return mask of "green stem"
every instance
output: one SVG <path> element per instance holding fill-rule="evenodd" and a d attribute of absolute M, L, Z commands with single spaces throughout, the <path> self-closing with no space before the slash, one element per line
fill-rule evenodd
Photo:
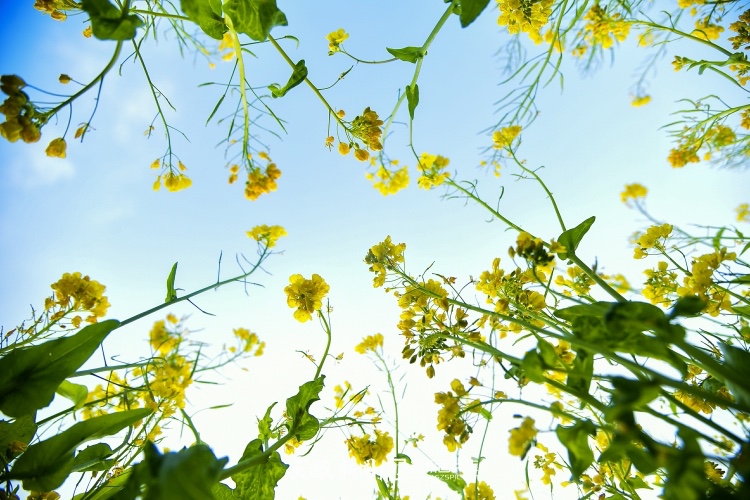
<path fill-rule="evenodd" d="M 244 61 L 242 53 L 242 49 L 238 34 L 235 30 L 231 18 L 225 12 L 224 20 L 228 28 L 228 31 L 232 39 L 233 45 L 235 52 L 239 74 L 239 87 L 241 100 L 243 108 L 244 125 L 243 130 L 243 162 L 248 161 L 249 147 L 249 132 L 250 122 L 249 107 L 245 88 L 246 82 Z"/>
<path fill-rule="evenodd" d="M 325 349 L 320 363 L 318 366 L 313 380 L 317 380 L 321 374 L 322 368 L 327 358 L 329 351 L 331 343 L 331 339 L 332 335 L 330 326 L 324 315 L 322 311 L 318 311 L 318 315 L 321 321 L 323 322 L 325 331 L 327 335 L 327 340 Z"/>
<path fill-rule="evenodd" d="M 515 163 L 523 170 L 534 177 L 536 180 L 542 187 L 547 194 L 553 206 L 556 215 L 560 225 L 563 232 L 567 230 L 558 207 L 554 198 L 552 194 L 543 181 L 538 175 L 535 171 L 529 169 L 523 165 L 521 161 L 519 161 L 515 154 L 514 150 L 509 150 Z"/>
<path fill-rule="evenodd" d="M 139 9 L 131 9 L 129 12 L 142 15 L 157 17 L 162 17 L 171 19 L 176 20 L 188 21 L 192 21 L 189 17 L 176 14 L 171 14 L 164 12 L 157 12 Z"/>
<path fill-rule="evenodd" d="M 394 410 L 395 428 L 395 448 L 397 454 L 401 452 L 399 449 L 399 424 L 398 405 L 395 392 L 395 388 L 393 382 L 390 371 L 384 359 L 377 351 L 373 351 L 376 356 L 381 363 L 387 376 L 387 380 L 392 398 Z M 398 484 L 400 460 L 395 460 L 395 467 L 394 494 L 398 499 Z"/>
<path fill-rule="evenodd" d="M 627 302 L 627 300 L 613 288 L 603 279 L 578 257 L 572 252 L 568 251 L 567 258 L 576 264 L 580 268 L 593 280 L 612 297 L 619 302 Z"/>

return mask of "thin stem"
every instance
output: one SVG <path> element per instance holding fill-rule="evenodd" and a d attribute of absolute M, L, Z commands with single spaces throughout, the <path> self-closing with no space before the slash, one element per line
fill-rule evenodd
<path fill-rule="evenodd" d="M 317 380 L 321 374 L 322 368 L 327 358 L 329 351 L 331 343 L 331 328 L 322 311 L 318 311 L 318 315 L 320 319 L 324 326 L 324 329 L 327 335 L 327 340 L 325 349 L 320 363 L 318 366 L 313 380 Z"/>
<path fill-rule="evenodd" d="M 245 86 L 246 82 L 244 61 L 242 53 L 242 49 L 237 32 L 235 30 L 231 18 L 225 13 L 224 19 L 233 42 L 239 73 L 239 87 L 241 100 L 243 108 L 244 125 L 243 130 L 243 161 L 247 161 L 249 152 L 248 148 L 249 144 L 249 133 L 250 121 L 249 108 Z"/>
<path fill-rule="evenodd" d="M 164 12 L 157 12 L 139 9 L 131 9 L 130 12 L 132 13 L 150 16 L 157 17 L 162 17 L 171 19 L 176 20 L 189 21 L 193 21 L 189 17 L 176 14 L 171 14 Z"/>

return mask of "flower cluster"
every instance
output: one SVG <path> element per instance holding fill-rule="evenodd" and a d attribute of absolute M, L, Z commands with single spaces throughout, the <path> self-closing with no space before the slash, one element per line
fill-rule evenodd
<path fill-rule="evenodd" d="M 382 334 L 378 333 L 377 334 L 368 336 L 363 339 L 361 343 L 355 346 L 355 351 L 361 354 L 363 354 L 369 351 L 376 351 L 378 348 L 383 346 L 383 341 L 384 339 Z"/>
<path fill-rule="evenodd" d="M 96 323 L 98 318 L 103 317 L 110 305 L 107 297 L 103 295 L 106 287 L 95 280 L 91 280 L 89 276 L 82 276 L 80 272 L 64 273 L 61 279 L 51 285 L 54 292 L 53 296 L 45 299 L 45 310 L 51 312 L 57 308 L 50 318 L 51 323 L 57 321 L 70 312 L 89 311 L 89 316 L 84 320 L 89 323 Z M 79 314 L 71 318 L 71 324 L 77 328 L 83 320 Z"/>
<path fill-rule="evenodd" d="M 373 280 L 373 287 L 382 287 L 385 282 L 387 271 L 395 269 L 398 264 L 403 264 L 405 247 L 405 243 L 393 244 L 389 234 L 384 241 L 372 247 L 368 252 L 364 260 L 365 263 L 370 264 L 369 270 L 377 275 Z"/>
<path fill-rule="evenodd" d="M 563 293 L 567 296 L 571 296 L 571 291 L 576 293 L 579 296 L 588 296 L 591 287 L 594 283 L 593 279 L 578 266 L 569 266 L 566 271 L 568 278 L 567 278 L 560 274 L 556 275 L 555 284 L 568 288 L 570 290 L 564 290 Z"/>
<path fill-rule="evenodd" d="M 377 164 L 374 158 L 370 158 L 371 164 L 378 167 L 376 171 L 366 173 L 366 178 L 373 182 L 373 187 L 377 189 L 382 195 L 386 196 L 397 193 L 408 186 L 409 182 L 408 166 L 397 167 L 399 160 L 393 160 L 389 163 L 395 167 L 392 169 L 382 164 Z M 367 154 L 366 150 L 355 150 L 355 156 L 361 151 Z"/>
<path fill-rule="evenodd" d="M 495 500 L 494 490 L 482 480 L 478 483 L 469 483 L 464 489 L 464 496 L 465 500 Z"/>
<path fill-rule="evenodd" d="M 621 14 L 617 13 L 611 15 L 606 12 L 606 8 L 601 8 L 597 2 L 588 12 L 585 16 L 587 23 L 584 28 L 585 33 L 584 38 L 591 46 L 599 46 L 604 49 L 611 48 L 614 44 L 615 40 L 622 42 L 627 38 L 630 28 L 630 24 L 623 20 Z"/>
<path fill-rule="evenodd" d="M 0 135 L 10 142 L 15 142 L 20 139 L 27 143 L 37 142 L 41 137 L 40 127 L 43 123 L 37 110 L 29 100 L 27 95 L 21 89 L 26 86 L 25 82 L 19 77 L 15 75 L 1 75 L 0 80 L 0 90 L 8 96 L 0 107 L 0 111 L 5 117 L 5 121 L 0 126 Z"/>
<path fill-rule="evenodd" d="M 549 254 L 543 242 L 540 238 L 534 238 L 528 233 L 522 232 L 518 235 L 515 249 L 512 247 L 508 250 L 512 258 L 517 255 L 527 261 L 530 265 L 534 266 L 547 267 L 554 261 L 554 255 Z"/>
<path fill-rule="evenodd" d="M 275 191 L 277 188 L 277 179 L 281 176 L 281 172 L 266 153 L 260 152 L 259 157 L 267 161 L 265 169 L 252 165 L 249 167 L 247 180 L 245 186 L 245 197 L 250 200 L 257 200 L 261 195 Z M 230 185 L 233 181 L 231 175 L 230 177 Z M 236 171 L 232 174 L 236 177 Z"/>
<path fill-rule="evenodd" d="M 357 116 L 350 124 L 349 132 L 356 138 L 360 139 L 366 147 L 373 151 L 378 151 L 382 150 L 381 138 L 383 121 L 379 119 L 378 113 L 367 107 L 360 116 Z M 367 152 L 362 148 L 356 147 L 355 154 L 359 151 Z M 366 160 L 369 155 L 363 158 L 357 157 L 361 161 Z"/>
<path fill-rule="evenodd" d="M 732 45 L 734 50 L 738 50 L 744 45 L 746 45 L 745 49 L 750 48 L 750 9 L 748 9 L 739 16 L 737 21 L 733 22 L 728 29 L 738 34 L 727 39 L 732 43 Z"/>
<path fill-rule="evenodd" d="M 294 314 L 294 318 L 301 322 L 304 322 L 312 319 L 312 313 L 319 311 L 322 307 L 322 300 L 328 292 L 330 288 L 323 278 L 317 274 L 313 274 L 311 279 L 305 279 L 301 274 L 295 274 L 289 277 L 290 284 L 284 290 L 287 296 L 287 303 L 290 308 L 296 308 Z"/>
<path fill-rule="evenodd" d="M 52 19 L 59 21 L 65 21 L 67 16 L 63 11 L 68 10 L 80 9 L 81 5 L 73 0 L 35 0 L 34 7 L 35 9 L 50 15 Z"/>
<path fill-rule="evenodd" d="M 741 203 L 736 209 L 736 214 L 737 212 L 736 218 L 737 222 L 750 222 L 750 204 L 746 203 Z"/>
<path fill-rule="evenodd" d="M 694 258 L 691 267 L 691 273 L 683 279 L 683 286 L 677 288 L 677 295 L 683 296 L 696 295 L 708 303 L 706 311 L 712 316 L 717 316 L 721 310 L 732 311 L 729 293 L 722 287 L 716 285 L 713 276 L 724 261 L 733 261 L 737 258 L 735 252 L 727 252 L 725 247 Z"/>
<path fill-rule="evenodd" d="M 648 192 L 647 188 L 642 185 L 638 183 L 634 183 L 625 185 L 625 189 L 620 193 L 622 203 L 628 203 L 629 199 L 637 202 L 640 199 L 645 198 Z"/>
<path fill-rule="evenodd" d="M 711 16 L 707 16 L 697 20 L 695 24 L 695 30 L 690 34 L 696 37 L 708 41 L 713 40 L 717 40 L 724 29 L 722 26 L 711 23 Z"/>
<path fill-rule="evenodd" d="M 653 304 L 667 307 L 671 305 L 677 288 L 677 273 L 669 269 L 667 261 L 659 261 L 656 269 L 648 269 L 643 272 L 647 277 L 642 294 L 646 298 Z"/>
<path fill-rule="evenodd" d="M 269 249 L 274 247 L 279 238 L 287 236 L 287 232 L 282 226 L 276 225 L 269 226 L 264 224 L 256 226 L 250 231 L 246 232 L 247 236 Z"/>
<path fill-rule="evenodd" d="M 449 177 L 449 173 L 443 170 L 449 165 L 449 159 L 439 155 L 432 155 L 425 152 L 420 156 L 419 161 L 418 168 L 422 175 L 418 178 L 418 186 L 423 189 L 428 190 L 441 185 Z"/>
<path fill-rule="evenodd" d="M 655 225 L 648 228 L 645 233 L 640 235 L 636 241 L 636 247 L 634 251 L 634 258 L 639 259 L 645 258 L 648 254 L 646 251 L 652 248 L 664 253 L 666 240 L 670 235 L 673 229 L 673 226 L 669 224 L 663 224 L 661 225 Z"/>
<path fill-rule="evenodd" d="M 437 414 L 437 429 L 444 432 L 443 442 L 450 452 L 455 451 L 468 441 L 472 430 L 462 413 L 462 409 L 471 406 L 471 411 L 479 412 L 480 407 L 477 399 L 463 404 L 461 400 L 467 396 L 468 392 L 460 380 L 454 379 L 451 383 L 451 391 L 435 393 L 435 403 L 443 406 Z"/>
<path fill-rule="evenodd" d="M 517 138 L 523 128 L 518 125 L 512 125 L 514 126 L 505 127 L 500 130 L 493 133 L 493 149 L 499 149 L 510 148 L 513 141 Z"/>
<path fill-rule="evenodd" d="M 349 34 L 347 34 L 343 28 L 337 30 L 330 33 L 326 36 L 326 40 L 329 42 L 329 56 L 340 50 L 340 46 L 345 40 L 349 38 Z"/>
<path fill-rule="evenodd" d="M 164 185 L 170 192 L 177 192 L 189 188 L 192 184 L 191 179 L 184 174 L 187 169 L 185 165 L 180 161 L 178 161 L 178 171 L 176 172 L 172 165 L 167 163 L 160 159 L 156 159 L 151 165 L 151 169 L 161 169 L 161 172 L 158 176 L 152 187 L 154 191 L 159 191 L 163 179 Z"/>
<path fill-rule="evenodd" d="M 497 0 L 500 13 L 498 20 L 499 26 L 506 26 L 510 34 L 517 34 L 521 32 L 527 33 L 534 43 L 541 43 L 543 39 L 541 33 L 541 28 L 546 25 L 552 12 L 553 0 Z"/>
<path fill-rule="evenodd" d="M 387 460 L 387 455 L 392 451 L 394 446 L 393 439 L 388 433 L 376 429 L 374 432 L 374 439 L 368 434 L 358 437 L 352 436 L 345 441 L 349 451 L 349 455 L 354 458 L 358 464 L 363 465 L 368 464 L 378 466 Z"/>
<path fill-rule="evenodd" d="M 529 417 L 525 417 L 522 423 L 519 427 L 510 430 L 509 445 L 509 453 L 515 456 L 524 457 L 533 444 L 538 432 L 534 425 L 535 421 Z"/>

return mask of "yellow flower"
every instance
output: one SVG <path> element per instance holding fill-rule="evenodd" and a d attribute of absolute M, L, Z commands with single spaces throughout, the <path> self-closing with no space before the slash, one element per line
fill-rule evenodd
<path fill-rule="evenodd" d="M 495 500 L 494 491 L 483 480 L 479 483 L 471 483 L 465 487 L 464 492 L 466 500 Z"/>
<path fill-rule="evenodd" d="M 344 156 L 348 155 L 350 151 L 350 147 L 347 143 L 340 142 L 338 146 L 338 150 L 341 155 Z"/>
<path fill-rule="evenodd" d="M 645 96 L 638 96 L 633 98 L 631 102 L 631 106 L 635 107 L 639 107 L 647 105 L 651 100 L 651 96 L 647 95 L 643 95 Z"/>
<path fill-rule="evenodd" d="M 355 346 L 355 351 L 361 354 L 363 354 L 368 351 L 375 351 L 379 347 L 383 347 L 383 335 L 379 333 L 368 336 L 363 339 L 361 343 Z"/>
<path fill-rule="evenodd" d="M 373 187 L 378 190 L 381 194 L 385 196 L 397 193 L 408 186 L 409 180 L 408 168 L 405 166 L 399 169 L 393 170 L 381 165 L 375 173 L 367 173 L 365 177 L 373 182 Z"/>
<path fill-rule="evenodd" d="M 742 203 L 736 208 L 737 216 L 736 220 L 739 222 L 750 222 L 750 204 L 746 203 Z"/>
<path fill-rule="evenodd" d="M 192 185 L 192 181 L 185 175 L 180 173 L 178 174 L 171 170 L 166 174 L 164 176 L 164 184 L 167 189 L 171 192 L 177 192 L 188 188 Z"/>
<path fill-rule="evenodd" d="M 54 292 L 54 300 L 45 301 L 45 306 L 48 310 L 56 306 L 64 310 L 70 309 L 77 310 L 87 310 L 92 314 L 85 321 L 95 323 L 98 317 L 103 317 L 110 305 L 106 296 L 103 295 L 106 287 L 97 281 L 91 279 L 87 276 L 82 276 L 80 272 L 64 273 L 61 279 L 51 285 Z"/>
<path fill-rule="evenodd" d="M 387 460 L 387 455 L 393 450 L 393 439 L 388 433 L 375 430 L 375 440 L 371 439 L 369 434 L 366 434 L 361 437 L 357 437 L 353 436 L 345 441 L 349 451 L 349 455 L 354 458 L 358 464 L 363 465 L 369 463 L 371 466 L 373 461 L 375 466 L 379 466 L 383 461 Z"/>
<path fill-rule="evenodd" d="M 505 127 L 500 130 L 493 133 L 493 148 L 498 149 L 508 148 L 520 133 L 523 127 L 517 125 L 513 125 L 515 126 Z"/>
<path fill-rule="evenodd" d="M 389 234 L 384 241 L 370 248 L 365 258 L 365 263 L 370 264 L 369 270 L 375 273 L 374 283 L 374 287 L 379 287 L 384 284 L 386 276 L 387 269 L 394 269 L 400 263 L 404 263 L 404 259 L 405 243 L 393 244 Z"/>
<path fill-rule="evenodd" d="M 708 16 L 695 22 L 696 29 L 690 34 L 696 37 L 705 40 L 717 40 L 724 29 L 722 26 L 710 23 L 710 16 Z"/>
<path fill-rule="evenodd" d="M 59 77 L 59 82 L 62 84 L 66 84 L 70 82 L 71 81 L 71 77 L 69 75 L 65 74 L 61 74 Z"/>
<path fill-rule="evenodd" d="M 92 34 L 92 29 L 90 25 L 89 24 L 82 33 L 84 37 L 89 38 L 91 38 Z"/>
<path fill-rule="evenodd" d="M 328 136 L 325 141 L 325 147 L 326 147 L 330 150 L 333 145 L 334 141 L 335 140 L 333 136 Z"/>
<path fill-rule="evenodd" d="M 50 157 L 66 158 L 66 149 L 67 145 L 64 138 L 57 138 L 52 140 L 46 149 L 46 155 Z"/>
<path fill-rule="evenodd" d="M 520 32 L 526 32 L 532 40 L 537 44 L 542 42 L 541 28 L 546 25 L 552 12 L 553 0 L 497 0 L 498 6 L 500 11 L 500 15 L 497 22 L 502 26 L 506 26 L 510 34 L 517 34 Z"/>
<path fill-rule="evenodd" d="M 361 149 L 355 149 L 355 151 L 354 155 L 357 160 L 361 161 L 365 161 L 369 158 L 369 154 L 367 150 Z"/>
<path fill-rule="evenodd" d="M 250 200 L 255 200 L 265 193 L 274 192 L 277 188 L 276 180 L 281 176 L 281 172 L 277 167 L 275 163 L 269 162 L 264 172 L 259 168 L 253 168 L 248 173 L 248 179 L 245 185 L 245 197 Z M 234 182 L 230 175 L 230 183 Z M 232 175 L 237 175 L 233 173 Z"/>
<path fill-rule="evenodd" d="M 622 16 L 618 13 L 610 16 L 597 2 L 589 11 L 585 16 L 587 23 L 584 28 L 585 36 L 585 40 L 593 46 L 599 45 L 604 49 L 611 48 L 616 40 L 621 42 L 625 40 L 629 34 L 630 24 L 622 20 Z"/>
<path fill-rule="evenodd" d="M 276 225 L 271 226 L 265 225 L 259 225 L 254 227 L 251 231 L 247 231 L 247 236 L 264 245 L 268 248 L 273 248 L 279 238 L 287 235 L 286 231 L 282 226 Z"/>
<path fill-rule="evenodd" d="M 326 39 L 329 43 L 329 49 L 330 53 L 332 53 L 340 50 L 340 44 L 344 42 L 349 36 L 342 27 L 336 31 L 329 33 L 326 37 Z"/>
<path fill-rule="evenodd" d="M 621 201 L 626 204 L 630 200 L 637 200 L 643 198 L 647 195 L 647 188 L 642 185 L 638 183 L 634 183 L 625 185 L 625 189 L 621 193 Z"/>
<path fill-rule="evenodd" d="M 419 160 L 418 169 L 422 174 L 417 181 L 420 188 L 428 190 L 440 185 L 449 177 L 449 173 L 442 171 L 449 165 L 449 159 L 438 155 L 431 155 L 425 152 L 420 156 Z"/>
<path fill-rule="evenodd" d="M 294 318 L 301 322 L 304 322 L 312 319 L 311 313 L 318 311 L 322 308 L 322 300 L 328 292 L 330 288 L 323 278 L 316 274 L 313 274 L 311 279 L 305 279 L 301 274 L 295 274 L 290 277 L 290 284 L 284 290 L 287 296 L 287 303 L 289 307 L 298 309 L 294 312 Z"/>
<path fill-rule="evenodd" d="M 534 426 L 534 420 L 528 417 L 525 417 L 520 427 L 510 430 L 509 447 L 509 451 L 511 455 L 522 457 L 526 454 L 537 434 L 537 430 Z"/>

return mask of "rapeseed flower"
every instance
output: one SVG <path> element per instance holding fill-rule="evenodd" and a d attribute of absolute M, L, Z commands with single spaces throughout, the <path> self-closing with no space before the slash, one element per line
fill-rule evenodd
<path fill-rule="evenodd" d="M 311 279 L 306 279 L 300 274 L 295 274 L 289 277 L 290 284 L 284 290 L 287 296 L 287 303 L 290 308 L 297 308 L 293 315 L 298 321 L 303 322 L 312 319 L 312 313 L 319 311 L 322 307 L 322 300 L 328 292 L 330 288 L 323 278 L 317 274 L 313 274 Z"/>
<path fill-rule="evenodd" d="M 269 226 L 264 224 L 256 226 L 250 231 L 246 232 L 247 236 L 262 244 L 267 248 L 273 248 L 276 244 L 277 240 L 282 237 L 287 236 L 287 232 L 282 226 L 276 225 Z"/>
<path fill-rule="evenodd" d="M 510 430 L 509 447 L 509 451 L 511 455 L 522 457 L 526 454 L 532 443 L 536 437 L 538 430 L 534 427 L 535 421 L 529 417 L 525 417 L 520 427 Z"/>

